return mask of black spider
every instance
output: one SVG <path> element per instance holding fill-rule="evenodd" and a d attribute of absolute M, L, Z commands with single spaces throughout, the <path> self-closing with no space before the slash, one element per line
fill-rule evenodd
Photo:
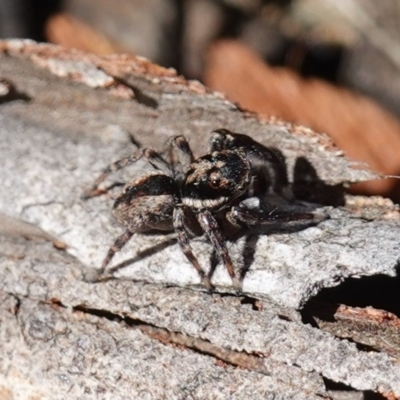
<path fill-rule="evenodd" d="M 130 239 L 134 233 L 155 230 L 169 231 L 175 230 L 180 245 L 184 254 L 199 273 L 203 284 L 210 287 L 210 280 L 201 267 L 190 246 L 189 239 L 204 232 L 208 237 L 220 259 L 226 268 L 236 288 L 241 284 L 236 276 L 221 227 L 227 225 L 259 231 L 271 224 L 299 221 L 319 222 L 325 218 L 284 202 L 283 205 L 272 204 L 271 199 L 275 198 L 282 199 L 287 191 L 288 183 L 284 159 L 278 151 L 267 148 L 246 135 L 233 133 L 225 129 L 219 129 L 212 133 L 209 144 L 209 153 L 195 160 L 187 141 L 182 135 L 169 140 L 166 153 L 162 156 L 152 149 L 146 148 L 109 165 L 85 197 L 90 197 L 103 192 L 98 187 L 109 174 L 144 158 L 154 167 L 155 171 L 133 180 L 126 184 L 114 203 L 113 212 L 117 220 L 126 227 L 125 232 L 117 238 L 104 259 L 101 269 L 103 273 L 113 257 Z"/>

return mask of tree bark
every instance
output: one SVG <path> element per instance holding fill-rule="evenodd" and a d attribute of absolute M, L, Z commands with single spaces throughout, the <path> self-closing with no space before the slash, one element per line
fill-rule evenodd
<path fill-rule="evenodd" d="M 340 207 L 334 198 L 345 184 L 377 177 L 346 160 L 326 136 L 278 121 L 262 121 L 195 82 L 189 82 L 169 71 L 139 58 L 117 55 L 104 58 L 28 41 L 0 41 L 0 76 L 3 90 L 0 99 L 1 218 L 0 253 L 0 397 L 6 398 L 87 399 L 114 398 L 241 399 L 246 398 L 301 399 L 336 398 L 338 391 L 331 391 L 332 382 L 341 383 L 355 400 L 364 391 L 378 392 L 386 396 L 400 396 L 399 342 L 394 340 L 389 347 L 382 344 L 399 335 L 398 317 L 387 313 L 379 324 L 389 331 L 364 334 L 379 318 L 358 314 L 349 319 L 341 309 L 334 323 L 305 324 L 300 309 L 321 289 L 337 285 L 350 276 L 396 275 L 400 230 L 399 209 L 385 199 L 344 196 Z M 283 152 L 294 191 L 326 204 L 319 209 L 332 218 L 308 229 L 259 236 L 254 244 L 244 238 L 229 244 L 230 255 L 239 267 L 250 246 L 254 253 L 240 293 L 234 292 L 227 272 L 219 264 L 213 276 L 215 290 L 212 294 L 199 285 L 199 277 L 183 256 L 173 234 L 136 235 L 116 258 L 114 279 L 96 283 L 91 281 L 109 246 L 123 230 L 111 217 L 111 195 L 82 200 L 82 195 L 105 166 L 144 145 L 160 149 L 168 137 L 184 133 L 197 155 L 204 155 L 209 132 L 222 127 L 246 134 Z M 191 242 L 203 268 L 209 268 L 212 249 L 203 237 Z M 140 163 L 112 178 L 123 181 L 142 172 L 146 165 Z M 353 328 L 346 337 L 343 326 Z M 356 343 L 369 344 L 369 352 Z M 364 324 L 354 323 L 360 317 Z"/>

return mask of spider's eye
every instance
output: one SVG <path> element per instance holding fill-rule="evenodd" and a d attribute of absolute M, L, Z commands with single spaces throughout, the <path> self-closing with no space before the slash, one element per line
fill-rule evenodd
<path fill-rule="evenodd" d="M 211 186 L 214 188 L 218 188 L 220 184 L 220 180 L 218 179 L 215 179 L 211 180 Z"/>
<path fill-rule="evenodd" d="M 221 185 L 221 179 L 218 173 L 212 173 L 209 178 L 209 183 L 212 188 L 216 189 L 220 187 Z"/>

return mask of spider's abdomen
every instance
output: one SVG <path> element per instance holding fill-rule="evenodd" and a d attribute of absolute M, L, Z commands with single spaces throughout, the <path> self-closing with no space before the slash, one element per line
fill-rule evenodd
<path fill-rule="evenodd" d="M 113 207 L 113 212 L 117 220 L 123 225 L 135 227 L 135 231 L 144 231 L 152 229 L 163 230 L 173 230 L 172 218 L 174 208 L 178 201 L 178 189 L 173 179 L 162 173 L 152 173 L 126 184 L 121 194 L 116 200 Z"/>
<path fill-rule="evenodd" d="M 250 183 L 250 176 L 251 166 L 249 162 L 246 158 L 245 152 L 240 149 L 230 150 L 218 151 L 200 158 L 193 163 L 186 175 L 186 179 L 182 188 L 182 201 L 184 205 L 197 209 L 217 209 L 228 203 L 244 192 Z"/>

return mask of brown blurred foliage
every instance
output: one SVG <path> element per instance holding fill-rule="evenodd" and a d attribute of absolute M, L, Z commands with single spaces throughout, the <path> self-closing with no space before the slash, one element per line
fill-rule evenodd
<path fill-rule="evenodd" d="M 116 44 L 112 43 L 112 41 L 89 25 L 79 20 L 68 14 L 60 13 L 49 18 L 45 28 L 46 36 L 50 42 L 56 43 L 68 48 L 74 48 L 100 55 L 104 55 L 112 53 L 122 52 L 124 50 Z"/>
<path fill-rule="evenodd" d="M 304 79 L 294 72 L 286 68 L 274 68 L 269 66 L 254 52 L 244 45 L 236 41 L 219 41 L 209 49 L 204 77 L 205 83 L 212 89 L 225 93 L 229 99 L 243 107 L 266 117 L 275 116 L 284 120 L 311 127 L 315 131 L 328 133 L 340 148 L 352 159 L 366 163 L 376 172 L 393 175 L 400 174 L 400 124 L 397 119 L 370 99 L 347 90 L 317 79 Z M 399 181 L 392 179 L 360 183 L 354 189 L 360 193 L 387 195 L 400 201 Z"/>

